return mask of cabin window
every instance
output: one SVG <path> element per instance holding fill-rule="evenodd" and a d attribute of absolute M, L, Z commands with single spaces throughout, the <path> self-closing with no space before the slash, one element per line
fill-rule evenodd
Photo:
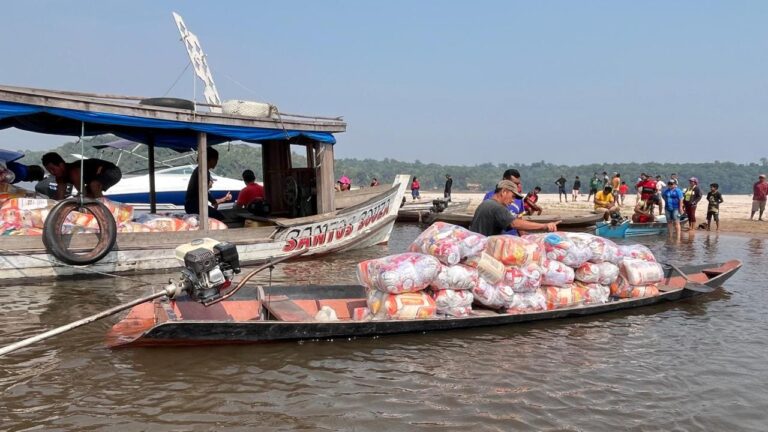
<path fill-rule="evenodd" d="M 307 145 L 296 145 L 294 144 L 290 146 L 291 154 L 291 168 L 309 168 L 310 166 L 308 162 L 307 153 Z"/>

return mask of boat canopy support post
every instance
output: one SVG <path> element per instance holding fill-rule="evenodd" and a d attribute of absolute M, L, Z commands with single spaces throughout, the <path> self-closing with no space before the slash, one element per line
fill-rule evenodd
<path fill-rule="evenodd" d="M 318 172 L 316 177 L 317 185 L 317 210 L 319 214 L 332 212 L 335 210 L 334 195 L 335 178 L 334 173 L 334 154 L 333 145 L 329 144 L 315 143 L 316 160 Z"/>
<path fill-rule="evenodd" d="M 209 228 L 208 219 L 208 183 L 207 150 L 207 133 L 199 132 L 197 137 L 198 155 L 198 195 L 199 217 L 199 230 L 207 232 Z"/>
<path fill-rule="evenodd" d="M 150 213 L 155 215 L 157 204 L 156 195 L 155 172 L 155 141 L 154 136 L 150 136 L 148 144 L 148 163 L 150 202 Z"/>

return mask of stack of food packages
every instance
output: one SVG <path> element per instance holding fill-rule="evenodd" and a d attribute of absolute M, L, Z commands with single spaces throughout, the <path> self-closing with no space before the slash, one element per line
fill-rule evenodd
<path fill-rule="evenodd" d="M 35 194 L 4 183 L 0 187 L 0 235 L 41 235 L 45 220 L 56 201 L 45 198 L 25 198 Z M 198 215 L 176 214 L 145 214 L 134 219 L 134 210 L 132 206 L 112 201 L 106 198 L 98 199 L 103 203 L 114 217 L 119 232 L 150 232 L 173 231 L 189 231 L 198 229 Z M 94 215 L 88 212 L 75 212 L 68 213 L 62 228 L 63 233 L 81 233 L 98 232 L 99 227 Z M 218 230 L 227 228 L 224 223 L 213 218 L 209 219 L 211 229 Z"/>
<path fill-rule="evenodd" d="M 437 222 L 424 231 L 412 244 L 407 253 L 361 262 L 358 266 L 358 280 L 368 289 L 367 310 L 354 313 L 355 319 L 403 319 L 428 318 L 437 315 L 460 317 L 471 315 L 473 303 L 510 313 L 526 313 L 607 302 L 610 297 L 631 298 L 658 295 L 657 283 L 663 279 L 663 270 L 647 247 L 640 245 L 617 245 L 610 240 L 589 234 L 557 232 L 519 237 L 506 235 L 486 237 L 454 225 Z"/>

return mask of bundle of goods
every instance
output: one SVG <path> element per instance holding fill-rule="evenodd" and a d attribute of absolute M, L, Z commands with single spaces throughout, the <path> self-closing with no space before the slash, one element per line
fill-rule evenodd
<path fill-rule="evenodd" d="M 4 201 L 0 207 L 0 219 L 4 224 L 6 231 L 16 230 L 20 230 L 20 232 L 11 233 L 14 235 L 39 235 L 37 229 L 42 229 L 50 208 L 55 204 L 55 201 L 44 199 L 16 198 L 11 198 Z M 35 230 L 30 230 L 30 228 L 35 228 Z M 11 235 L 9 231 L 6 235 Z"/>
<path fill-rule="evenodd" d="M 658 262 L 648 260 L 654 258 L 650 251 L 640 251 L 639 255 L 645 259 L 624 258 L 620 265 L 620 275 L 615 282 L 611 284 L 610 289 L 611 296 L 622 298 L 637 298 L 654 296 L 659 294 L 657 284 L 663 281 L 665 276 L 663 268 Z"/>
<path fill-rule="evenodd" d="M 617 264 L 621 256 L 618 246 L 611 240 L 595 235 L 584 233 L 563 233 L 572 241 L 587 247 L 591 253 L 590 261 L 595 263 L 606 262 Z"/>
<path fill-rule="evenodd" d="M 462 317 L 469 316 L 472 311 L 472 304 L 474 299 L 473 292 L 466 290 L 456 290 L 448 289 L 446 290 L 431 290 L 430 293 L 435 302 L 436 308 L 436 313 L 444 315 L 448 315 L 456 317 Z"/>
<path fill-rule="evenodd" d="M 366 287 L 368 292 L 367 301 L 368 308 L 374 319 L 421 319 L 434 317 L 436 310 L 435 300 L 423 290 L 434 281 L 442 268 L 440 263 L 435 257 L 418 253 L 403 253 L 382 258 L 364 261 L 358 264 L 357 273 L 359 282 Z"/>
<path fill-rule="evenodd" d="M 627 259 L 636 259 L 648 261 L 655 262 L 656 260 L 653 254 L 650 249 L 643 245 L 637 244 L 631 245 L 618 245 L 619 258 L 620 260 Z"/>
<path fill-rule="evenodd" d="M 118 227 L 118 232 L 165 232 L 188 231 L 193 231 L 199 229 L 198 215 L 190 214 L 175 214 L 168 213 L 164 214 L 145 214 L 136 218 L 133 223 L 123 222 Z M 227 229 L 226 224 L 213 218 L 209 218 L 209 228 L 212 230 L 218 230 Z M 140 229 L 135 227 L 134 222 L 143 225 L 147 229 Z"/>
<path fill-rule="evenodd" d="M 539 245 L 546 258 L 552 260 L 557 261 L 574 268 L 578 267 L 592 258 L 592 252 L 589 247 L 581 242 L 574 241 L 568 237 L 566 233 L 556 232 L 551 233 L 526 235 L 521 238 Z"/>
<path fill-rule="evenodd" d="M 133 206 L 112 201 L 104 197 L 97 199 L 104 204 L 113 216 L 116 222 L 119 226 L 120 224 L 132 221 L 134 215 L 134 211 Z"/>
<path fill-rule="evenodd" d="M 515 267 L 513 266 L 507 267 L 504 277 L 504 283 L 512 288 L 514 292 L 519 293 L 533 292 L 540 287 L 543 275 L 542 267 L 534 263 L 529 263 L 527 264 Z"/>
<path fill-rule="evenodd" d="M 4 203 L 5 201 L 13 198 L 17 198 L 34 197 L 35 193 L 13 185 L 6 183 L 0 182 L 0 205 Z"/>
<path fill-rule="evenodd" d="M 597 263 L 587 262 L 579 266 L 575 271 L 575 280 L 587 283 L 596 283 L 604 285 L 609 285 L 616 280 L 619 274 L 619 267 L 609 262 L 603 262 Z"/>
<path fill-rule="evenodd" d="M 442 222 L 436 222 L 430 226 L 416 238 L 409 248 L 409 252 L 417 252 L 434 256 L 444 264 L 449 265 L 454 265 L 459 263 L 463 259 L 479 255 L 486 248 L 486 237 L 482 235 L 470 231 L 462 227 Z"/>
<path fill-rule="evenodd" d="M 562 287 L 545 287 L 544 289 L 548 310 L 580 306 L 587 303 L 587 288 L 574 284 L 570 284 Z"/>
<path fill-rule="evenodd" d="M 436 276 L 430 285 L 433 290 L 471 290 L 477 285 L 479 276 L 477 269 L 467 266 L 461 264 L 452 266 L 442 265 L 441 263 L 440 269 Z"/>
<path fill-rule="evenodd" d="M 392 319 L 396 320 L 419 319 L 425 319 L 434 317 L 436 312 L 436 305 L 434 300 L 425 291 L 409 292 L 398 294 L 391 294 L 373 289 L 368 291 L 367 303 L 370 313 L 374 319 Z"/>
<path fill-rule="evenodd" d="M 541 250 L 536 243 L 524 238 L 508 235 L 489 236 L 487 240 L 486 252 L 507 266 L 520 266 L 532 263 L 538 263 L 541 258 Z"/>
<path fill-rule="evenodd" d="M 541 284 L 547 286 L 564 286 L 574 282 L 575 274 L 574 269 L 560 262 L 544 258 L 541 262 L 541 265 L 543 272 Z"/>
<path fill-rule="evenodd" d="M 513 304 L 515 293 L 511 287 L 503 283 L 493 284 L 480 277 L 477 287 L 476 286 L 472 291 L 476 302 L 487 307 L 495 309 L 506 308 Z"/>
<path fill-rule="evenodd" d="M 646 285 L 632 285 L 622 276 L 618 276 L 617 281 L 610 285 L 610 295 L 619 298 L 638 298 L 655 296 L 659 294 L 658 286 L 656 284 L 650 283 Z"/>
<path fill-rule="evenodd" d="M 528 313 L 546 311 L 548 308 L 546 293 L 544 289 L 538 289 L 528 293 L 516 293 L 507 308 L 507 313 L 514 314 Z"/>

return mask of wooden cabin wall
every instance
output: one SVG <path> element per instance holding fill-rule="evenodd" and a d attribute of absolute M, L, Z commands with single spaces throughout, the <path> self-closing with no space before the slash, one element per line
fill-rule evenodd
<path fill-rule="evenodd" d="M 264 181 L 265 197 L 270 206 L 272 214 L 284 214 L 290 210 L 283 196 L 286 179 L 291 173 L 291 166 L 290 145 L 287 143 L 269 143 L 262 146 L 262 158 Z"/>
<path fill-rule="evenodd" d="M 318 213 L 325 213 L 335 211 L 334 194 L 335 181 L 334 172 L 334 152 L 333 145 L 317 143 L 315 146 L 317 174 L 317 209 Z"/>

